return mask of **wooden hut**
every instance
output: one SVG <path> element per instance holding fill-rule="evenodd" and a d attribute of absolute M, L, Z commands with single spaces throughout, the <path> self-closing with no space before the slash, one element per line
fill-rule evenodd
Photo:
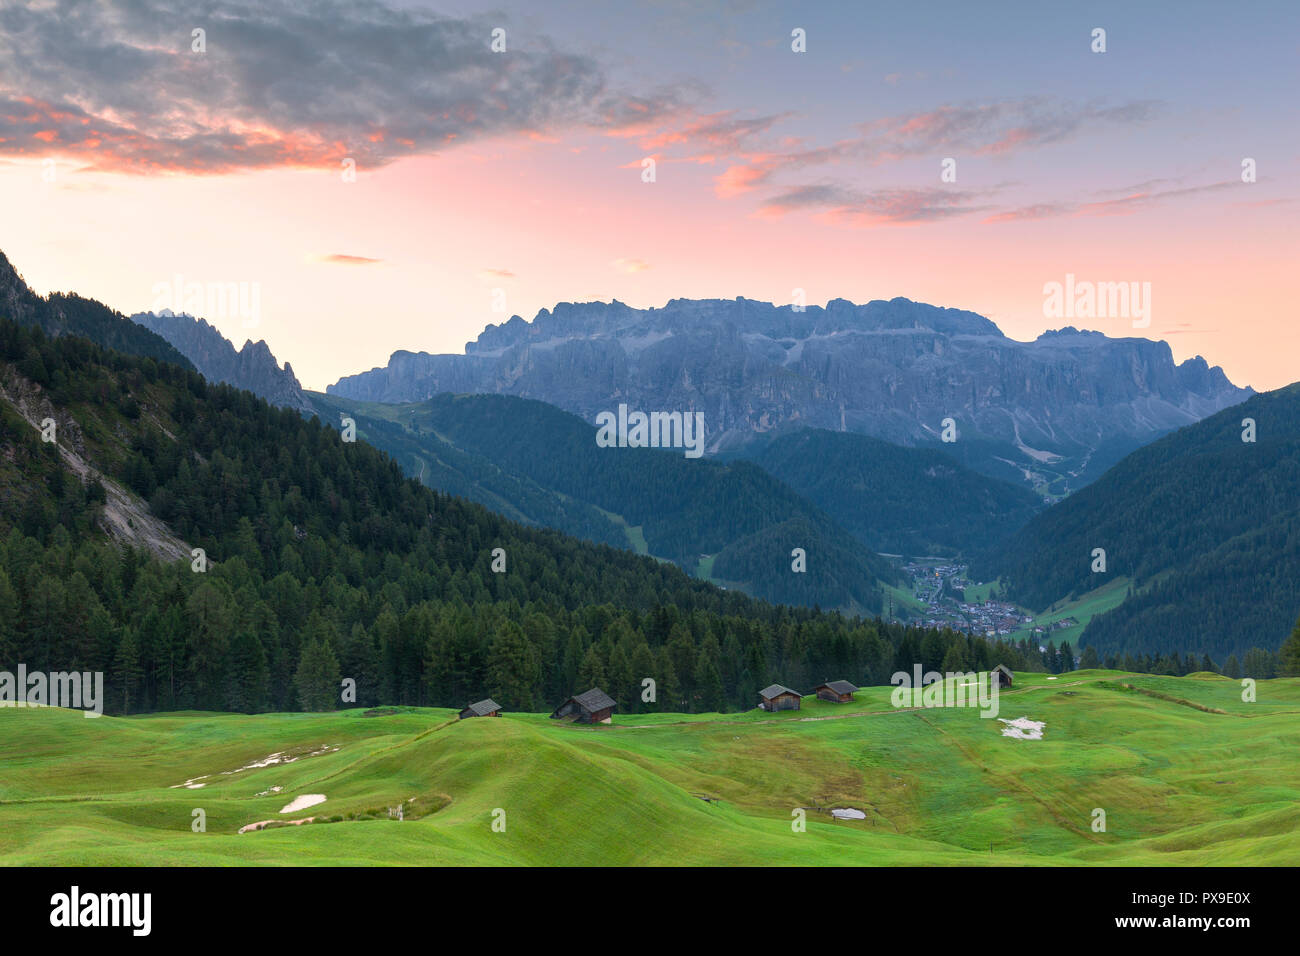
<path fill-rule="evenodd" d="M 551 719 L 568 719 L 583 723 L 608 722 L 612 720 L 612 711 L 617 705 L 615 701 L 597 687 L 584 693 L 570 698 L 558 707 L 551 715 Z"/>
<path fill-rule="evenodd" d="M 463 719 L 475 717 L 500 717 L 501 706 L 489 698 L 469 705 L 459 712 L 459 718 Z"/>
<path fill-rule="evenodd" d="M 990 673 L 990 681 L 992 685 L 995 681 L 997 687 L 1011 687 L 1013 683 L 1013 672 L 1003 664 L 998 664 Z"/>
<path fill-rule="evenodd" d="M 796 710 L 800 709 L 801 695 L 797 692 L 778 684 L 773 684 L 759 692 L 760 700 L 760 708 L 772 712 L 791 709 Z"/>
<path fill-rule="evenodd" d="M 817 686 L 814 692 L 818 698 L 834 702 L 850 702 L 854 700 L 853 695 L 859 688 L 844 679 L 826 682 Z"/>

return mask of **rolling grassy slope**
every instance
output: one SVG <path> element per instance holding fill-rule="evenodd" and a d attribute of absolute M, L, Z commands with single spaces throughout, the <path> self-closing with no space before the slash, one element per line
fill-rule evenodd
<path fill-rule="evenodd" d="M 1300 771 L 1292 757 L 1300 740 L 1300 679 L 1261 682 L 1258 703 L 1241 703 L 1238 683 L 1221 678 L 1165 678 L 1086 670 L 1054 679 L 1025 673 L 1001 699 L 1001 717 L 1046 721 L 1042 741 L 1002 737 L 1001 723 L 969 710 L 893 710 L 888 687 L 865 688 L 850 706 L 808 700 L 800 713 L 616 717 L 613 726 L 563 726 L 537 713 L 458 722 L 448 710 L 396 708 L 368 718 L 361 710 L 324 715 L 223 715 L 196 713 L 92 720 L 66 710 L 0 709 L 0 864 L 17 864 L 545 864 L 1046 865 L 1057 864 L 1256 865 L 1300 863 Z M 792 808 L 850 806 L 866 811 L 865 821 L 839 822 L 810 809 L 806 833 L 791 831 Z M 250 822 L 312 817 L 340 820 L 238 834 Z M 327 802 L 300 812 L 278 813 L 295 795 L 325 793 Z M 290 762 L 227 773 L 281 752 L 299 756 Z M 1107 810 L 1107 833 L 1091 832 L 1092 810 Z M 207 832 L 191 832 L 192 809 L 206 811 Z M 506 832 L 491 829 L 496 809 L 505 810 Z M 388 820 L 387 807 L 405 806 L 405 821 Z"/>

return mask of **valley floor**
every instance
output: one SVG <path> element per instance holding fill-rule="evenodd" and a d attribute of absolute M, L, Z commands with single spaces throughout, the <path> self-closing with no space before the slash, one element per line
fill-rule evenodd
<path fill-rule="evenodd" d="M 894 709 L 888 687 L 864 688 L 852 705 L 806 699 L 800 712 L 687 715 L 616 715 L 612 726 L 574 726 L 531 713 L 458 721 L 454 710 L 411 708 L 257 716 L 193 713 L 98 719 L 55 709 L 0 709 L 0 863 L 11 865 L 576 865 L 1300 865 L 1300 679 L 1259 682 L 1257 703 L 1242 702 L 1240 683 L 1216 676 L 1171 678 L 1086 670 L 1059 676 L 1017 674 L 1016 687 L 1001 694 L 999 718 L 1042 723 L 1041 740 L 1005 736 L 1008 724 L 970 709 Z M 830 808 L 860 809 L 865 819 L 835 820 Z M 806 831 L 792 828 L 796 808 L 806 808 Z M 1093 831 L 1098 809 L 1105 812 L 1105 832 Z"/>

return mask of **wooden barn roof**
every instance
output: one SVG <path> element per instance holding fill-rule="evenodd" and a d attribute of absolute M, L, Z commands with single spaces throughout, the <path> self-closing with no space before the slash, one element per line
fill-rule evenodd
<path fill-rule="evenodd" d="M 1014 674 L 1008 667 L 1003 664 L 997 664 L 993 670 L 999 670 L 1005 673 L 1009 677 L 1014 678 Z"/>
<path fill-rule="evenodd" d="M 826 687 L 838 694 L 851 694 L 856 692 L 858 688 L 850 682 L 843 680 L 836 680 L 822 683 L 819 687 Z"/>
<path fill-rule="evenodd" d="M 772 699 L 782 694 L 791 694 L 802 697 L 798 692 L 778 684 L 773 684 L 759 692 L 760 696 L 765 699 Z"/>
<path fill-rule="evenodd" d="M 493 712 L 501 709 L 501 705 L 489 698 L 481 701 L 469 704 L 465 709 L 470 711 L 479 716 L 485 716 Z"/>
<path fill-rule="evenodd" d="M 594 688 L 571 699 L 587 711 L 596 711 L 617 706 L 615 701 L 599 688 Z"/>

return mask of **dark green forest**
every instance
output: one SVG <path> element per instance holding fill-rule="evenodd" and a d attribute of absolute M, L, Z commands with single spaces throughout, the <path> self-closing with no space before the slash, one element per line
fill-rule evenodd
<path fill-rule="evenodd" d="M 871 592 L 868 604 L 862 604 L 858 583 L 871 574 L 871 567 L 864 561 L 862 548 L 852 541 L 829 540 L 806 518 L 796 517 L 751 534 L 733 543 L 716 556 L 712 566 L 712 577 L 719 581 L 743 582 L 758 593 L 769 596 L 776 602 L 808 607 L 855 608 L 860 612 L 880 614 L 883 608 L 877 592 Z M 803 570 L 796 571 L 795 549 L 801 549 Z"/>
<path fill-rule="evenodd" d="M 1028 489 L 976 473 L 935 449 L 901 447 L 878 439 L 852 433 L 805 429 L 776 439 L 746 455 L 808 500 L 837 518 L 838 523 L 873 550 L 902 555 L 956 555 L 983 551 L 1012 533 L 1042 508 L 1042 501 Z"/>
<path fill-rule="evenodd" d="M 772 601 L 840 608 L 882 609 L 880 582 L 898 583 L 898 571 L 884 559 L 863 548 L 825 513 L 750 461 L 686 460 L 680 451 L 643 448 L 603 449 L 594 442 L 595 428 L 575 416 L 547 404 L 511 396 L 441 394 L 425 402 L 398 409 L 403 427 L 358 414 L 366 439 L 407 462 L 409 472 L 420 473 L 415 457 L 423 463 L 425 481 L 435 487 L 466 488 L 467 495 L 499 511 L 514 508 L 570 533 L 628 547 L 626 534 L 606 516 L 619 514 L 628 525 L 640 528 L 649 552 L 693 571 L 703 555 L 718 555 L 718 564 L 730 573 L 714 575 L 743 585 L 748 592 Z M 800 522 L 800 546 L 823 555 L 823 569 L 835 568 L 834 579 L 791 579 L 788 560 L 750 559 L 756 542 L 781 538 L 780 527 L 793 520 Z M 321 404 L 347 409 L 347 402 L 329 395 Z M 762 552 L 765 556 L 790 554 L 789 549 Z"/>
<path fill-rule="evenodd" d="M 426 486 L 477 502 L 520 523 L 553 528 L 582 539 L 623 548 L 630 546 L 624 527 L 594 505 L 546 487 L 528 477 L 509 472 L 485 454 L 467 451 L 450 443 L 426 425 L 409 428 L 397 422 L 370 415 L 360 409 L 359 404 L 330 395 L 306 393 L 324 422 L 338 423 L 346 416 L 354 419 L 359 437 L 377 448 L 384 450 Z M 393 411 L 412 416 L 418 411 L 398 406 Z"/>

